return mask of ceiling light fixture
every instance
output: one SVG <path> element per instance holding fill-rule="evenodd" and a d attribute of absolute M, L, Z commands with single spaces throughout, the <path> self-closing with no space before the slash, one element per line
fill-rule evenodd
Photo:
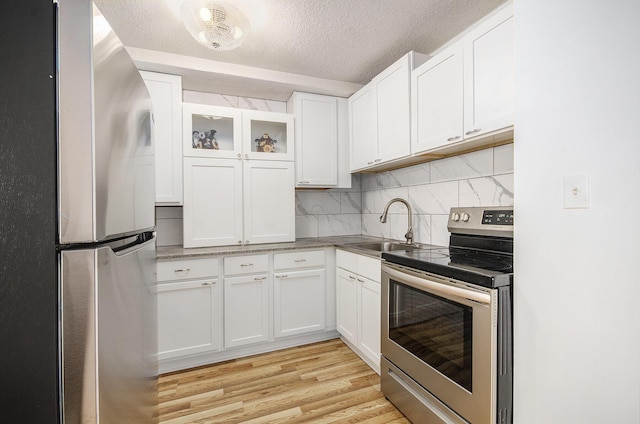
<path fill-rule="evenodd" d="M 181 7 L 181 18 L 185 26 L 194 39 L 201 44 L 216 51 L 226 51 L 231 50 L 241 45 L 245 39 L 250 29 L 249 20 L 243 12 L 235 6 L 227 2 L 212 0 L 185 0 Z"/>

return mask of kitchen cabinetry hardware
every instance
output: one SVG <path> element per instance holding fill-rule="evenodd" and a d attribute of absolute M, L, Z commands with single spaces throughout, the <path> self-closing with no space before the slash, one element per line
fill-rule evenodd
<path fill-rule="evenodd" d="M 378 163 L 381 162 L 382 159 L 380 158 L 378 158 L 374 160 L 374 163 Z"/>
<path fill-rule="evenodd" d="M 253 263 L 249 263 L 245 264 L 240 264 L 241 267 L 250 267 L 254 265 Z"/>
<path fill-rule="evenodd" d="M 215 282 L 206 282 L 202 283 L 202 286 L 211 286 L 215 284 Z"/>
<path fill-rule="evenodd" d="M 450 137 L 446 140 L 449 141 L 453 141 L 457 140 L 461 138 L 461 136 L 453 136 L 455 137 Z"/>
<path fill-rule="evenodd" d="M 481 129 L 477 128 L 473 130 L 471 130 L 466 132 L 465 135 L 469 135 L 477 133 L 481 131 Z"/>
<path fill-rule="evenodd" d="M 349 279 L 354 280 L 356 279 L 356 277 L 352 275 L 348 275 Z"/>
<path fill-rule="evenodd" d="M 296 263 L 302 263 L 306 262 L 306 259 L 297 259 L 293 261 Z"/>
<path fill-rule="evenodd" d="M 188 268 L 185 268 L 187 269 L 175 269 L 174 272 L 177 273 L 188 272 L 192 269 Z"/>
<path fill-rule="evenodd" d="M 309 181 L 299 181 L 298 184 L 309 184 Z"/>
<path fill-rule="evenodd" d="M 288 278 L 288 275 L 280 274 L 281 275 L 276 275 L 276 278 Z"/>
<path fill-rule="evenodd" d="M 263 276 L 259 277 L 255 277 L 254 280 L 255 281 L 262 281 L 267 279 L 267 277 Z"/>
<path fill-rule="evenodd" d="M 364 280 L 359 278 L 356 278 L 357 281 L 361 283 L 364 283 Z"/>

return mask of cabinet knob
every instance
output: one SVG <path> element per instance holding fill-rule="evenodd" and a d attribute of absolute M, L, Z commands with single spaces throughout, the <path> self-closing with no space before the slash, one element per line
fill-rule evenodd
<path fill-rule="evenodd" d="M 239 154 L 238 152 L 237 156 L 240 160 L 242 156 L 240 153 Z"/>
<path fill-rule="evenodd" d="M 471 130 L 466 132 L 465 135 L 469 135 L 477 133 L 481 131 L 481 129 L 477 128 L 478 129 Z"/>

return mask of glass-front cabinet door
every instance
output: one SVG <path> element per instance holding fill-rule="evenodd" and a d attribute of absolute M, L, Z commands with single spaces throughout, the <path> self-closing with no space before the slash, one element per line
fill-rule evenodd
<path fill-rule="evenodd" d="M 276 160 L 282 160 L 293 161 L 294 157 L 294 139 L 293 124 L 294 120 L 293 115 L 281 113 L 258 111 L 245 111 L 243 112 L 243 136 L 244 144 L 243 146 L 244 158 L 249 159 Z"/>
<path fill-rule="evenodd" d="M 183 103 L 183 155 L 197 157 L 242 158 L 241 136 L 242 126 L 241 122 L 242 114 L 240 110 L 208 105 Z"/>

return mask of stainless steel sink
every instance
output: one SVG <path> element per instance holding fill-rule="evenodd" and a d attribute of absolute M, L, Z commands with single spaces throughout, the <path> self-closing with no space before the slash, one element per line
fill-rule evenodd
<path fill-rule="evenodd" d="M 405 243 L 397 242 L 367 242 L 361 243 L 350 244 L 346 246 L 348 247 L 378 252 L 379 253 L 383 252 L 398 251 L 408 251 L 417 249 L 421 249 L 421 246 L 414 244 L 410 245 Z"/>

